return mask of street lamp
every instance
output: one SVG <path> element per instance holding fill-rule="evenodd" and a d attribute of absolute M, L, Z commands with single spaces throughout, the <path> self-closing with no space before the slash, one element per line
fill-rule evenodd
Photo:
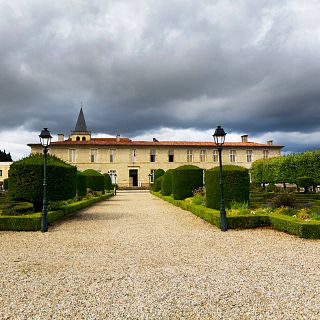
<path fill-rule="evenodd" d="M 221 195 L 220 202 L 220 227 L 221 231 L 227 231 L 227 224 L 226 213 L 224 205 L 224 190 L 223 186 L 222 165 L 222 147 L 225 141 L 225 138 L 226 134 L 222 127 L 218 126 L 215 131 L 214 136 L 213 134 L 214 141 L 217 147 L 219 154 L 220 177 L 220 191 Z"/>
<path fill-rule="evenodd" d="M 47 158 L 48 148 L 50 145 L 52 137 L 49 132 L 47 128 L 44 128 L 39 135 L 41 144 L 43 148 L 44 156 L 44 169 L 43 190 L 43 207 L 41 215 L 41 232 L 47 232 L 48 230 L 48 223 L 47 212 L 48 214 L 47 205 L 47 179 L 46 175 L 47 165 Z"/>

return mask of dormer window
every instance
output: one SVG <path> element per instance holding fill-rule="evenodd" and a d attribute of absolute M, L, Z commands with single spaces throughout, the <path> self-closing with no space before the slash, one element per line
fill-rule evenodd
<path fill-rule="evenodd" d="M 76 141 L 80 141 L 80 137 L 78 135 L 76 138 Z"/>
<path fill-rule="evenodd" d="M 86 141 L 86 137 L 83 136 L 82 139 L 82 141 Z"/>

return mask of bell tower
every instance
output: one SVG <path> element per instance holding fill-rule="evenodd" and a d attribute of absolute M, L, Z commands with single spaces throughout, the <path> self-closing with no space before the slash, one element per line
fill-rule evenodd
<path fill-rule="evenodd" d="M 73 141 L 90 141 L 91 139 L 91 132 L 87 130 L 86 122 L 85 119 L 82 107 L 81 108 L 79 114 L 74 131 L 72 131 L 70 135 L 70 139 Z"/>

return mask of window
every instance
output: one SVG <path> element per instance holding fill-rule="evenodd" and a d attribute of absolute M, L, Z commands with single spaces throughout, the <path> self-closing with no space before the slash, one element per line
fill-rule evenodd
<path fill-rule="evenodd" d="M 246 153 L 247 162 L 252 162 L 252 150 L 247 150 Z"/>
<path fill-rule="evenodd" d="M 205 162 L 206 160 L 206 150 L 200 150 L 200 162 Z"/>
<path fill-rule="evenodd" d="M 187 162 L 192 162 L 193 160 L 193 150 L 189 149 L 187 151 Z"/>
<path fill-rule="evenodd" d="M 112 184 L 116 184 L 116 180 L 117 176 L 116 170 L 109 170 L 108 172 L 110 176 Z"/>
<path fill-rule="evenodd" d="M 76 162 L 76 149 L 69 149 L 69 162 Z"/>
<path fill-rule="evenodd" d="M 156 150 L 154 149 L 150 149 L 150 162 L 155 162 L 156 160 Z"/>
<path fill-rule="evenodd" d="M 219 161 L 219 157 L 218 150 L 213 150 L 213 162 L 218 162 Z"/>
<path fill-rule="evenodd" d="M 97 161 L 97 149 L 91 149 L 91 162 L 93 163 Z"/>
<path fill-rule="evenodd" d="M 150 174 L 150 183 L 154 183 L 154 176 L 156 169 L 151 169 L 150 172 L 151 176 Z"/>
<path fill-rule="evenodd" d="M 2 170 L 0 170 L 0 177 L 2 177 Z"/>
<path fill-rule="evenodd" d="M 263 158 L 266 159 L 269 157 L 269 150 L 263 150 Z"/>
<path fill-rule="evenodd" d="M 80 141 L 80 137 L 78 135 L 76 138 L 76 141 Z"/>
<path fill-rule="evenodd" d="M 230 162 L 236 162 L 236 150 L 230 150 Z"/>
<path fill-rule="evenodd" d="M 116 162 L 115 161 L 116 153 L 116 150 L 114 149 L 110 149 L 110 163 Z"/>
<path fill-rule="evenodd" d="M 169 149 L 168 154 L 168 162 L 174 162 L 174 150 L 173 149 Z"/>
<path fill-rule="evenodd" d="M 86 137 L 82 137 L 82 141 L 86 141 Z"/>
<path fill-rule="evenodd" d="M 131 149 L 130 154 L 130 158 L 131 162 L 135 162 L 136 160 L 136 149 Z"/>

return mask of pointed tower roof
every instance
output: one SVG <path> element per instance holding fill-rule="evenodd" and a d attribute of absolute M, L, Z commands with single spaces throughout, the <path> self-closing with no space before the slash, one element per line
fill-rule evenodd
<path fill-rule="evenodd" d="M 82 107 L 81 107 L 79 115 L 77 121 L 74 131 L 77 132 L 86 132 L 88 131 L 87 128 L 85 119 Z"/>

